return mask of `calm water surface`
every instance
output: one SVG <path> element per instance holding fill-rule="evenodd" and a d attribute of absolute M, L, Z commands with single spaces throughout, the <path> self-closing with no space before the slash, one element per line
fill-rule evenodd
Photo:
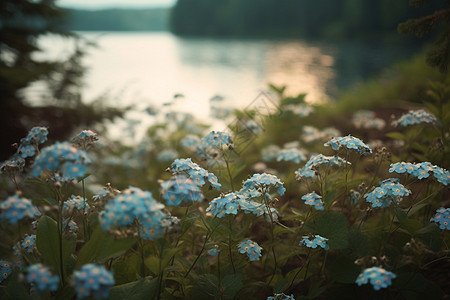
<path fill-rule="evenodd" d="M 244 107 L 249 103 L 263 90 L 267 90 L 268 84 L 287 85 L 287 94 L 307 93 L 307 100 L 314 102 L 334 97 L 339 90 L 376 74 L 396 60 L 409 57 L 414 49 L 403 46 L 374 43 L 373 45 L 347 42 L 339 43 L 293 40 L 186 38 L 177 37 L 167 32 L 152 33 L 83 32 L 81 35 L 96 42 L 98 46 L 90 49 L 85 59 L 85 63 L 89 70 L 85 80 L 84 97 L 88 101 L 107 93 L 111 104 L 124 106 L 133 104 L 142 109 L 149 106 L 158 107 L 164 103 L 173 100 L 175 94 L 183 94 L 177 104 L 181 110 L 191 112 L 200 117 L 209 115 L 209 99 L 216 95 L 223 96 L 227 104 L 233 107 Z M 55 37 L 46 37 L 40 41 L 44 48 L 46 57 L 64 57 L 74 45 Z"/>

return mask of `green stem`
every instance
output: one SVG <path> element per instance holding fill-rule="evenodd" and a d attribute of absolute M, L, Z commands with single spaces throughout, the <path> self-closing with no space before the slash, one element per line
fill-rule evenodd
<path fill-rule="evenodd" d="M 233 273 L 236 273 L 236 271 L 233 259 L 231 247 L 232 245 L 232 221 L 233 221 L 231 217 L 228 218 L 229 222 L 229 229 L 228 242 L 228 246 L 230 261 L 233 269 Z"/>
<path fill-rule="evenodd" d="M 176 249 L 181 239 L 184 235 L 186 232 L 186 230 L 185 230 L 179 235 L 178 235 L 175 245 L 174 249 L 175 247 Z M 184 217 L 182 218 L 183 222 L 188 213 L 190 207 L 190 203 L 189 205 L 187 205 L 184 215 Z M 170 263 L 170 266 L 174 266 L 173 265 L 175 259 L 175 256 L 173 256 Z"/>
<path fill-rule="evenodd" d="M 137 227 L 138 240 L 137 238 L 139 250 L 139 255 L 141 259 L 140 274 L 142 278 L 146 277 L 146 270 L 144 254 L 144 242 L 142 238 L 139 230 L 140 224 L 136 221 L 137 224 L 136 229 Z"/>
<path fill-rule="evenodd" d="M 64 202 L 64 201 L 60 200 L 63 199 L 59 197 L 59 193 L 57 193 L 58 197 L 57 199 L 58 203 L 58 212 L 57 223 L 59 242 L 59 258 L 60 270 L 61 282 L 62 286 L 65 286 L 64 270 L 63 257 L 63 222 L 62 217 L 63 219 L 62 210 Z"/>
<path fill-rule="evenodd" d="M 163 279 L 163 275 L 164 271 L 162 268 L 162 260 L 163 256 L 164 246 L 165 239 L 161 241 L 160 253 L 159 258 L 159 262 L 158 287 L 157 298 L 158 300 L 161 299 L 161 294 Z M 167 231 L 166 232 L 167 234 Z"/>
<path fill-rule="evenodd" d="M 86 243 L 90 238 L 89 235 L 88 224 L 87 220 L 86 209 L 87 200 L 85 196 L 85 181 L 83 178 L 81 182 L 82 184 L 82 194 L 84 206 L 83 207 L 83 232 Z"/>
<path fill-rule="evenodd" d="M 275 247 L 274 229 L 273 222 L 274 224 L 273 218 L 268 201 L 266 196 L 264 194 L 264 202 L 266 206 L 267 213 L 268 213 L 270 218 L 271 234 L 271 250 L 273 255 L 274 261 L 274 268 L 273 273 L 268 283 L 269 286 L 274 277 L 276 273 L 278 267 L 277 265 L 277 261 L 276 254 L 274 249 Z"/>
<path fill-rule="evenodd" d="M 380 256 L 381 255 L 381 251 L 384 249 L 386 244 L 389 240 L 390 236 L 393 232 L 391 232 L 392 226 L 395 218 L 395 214 L 393 213 L 392 212 L 392 216 L 388 232 L 387 236 L 384 242 L 381 246 L 379 252 Z"/>
<path fill-rule="evenodd" d="M 325 266 L 327 258 L 328 253 L 329 252 L 325 250 L 325 252 L 324 259 L 322 264 L 320 273 L 323 274 L 323 273 Z"/>
<path fill-rule="evenodd" d="M 223 295 L 221 281 L 221 276 L 220 259 L 220 251 L 217 256 L 218 258 L 218 287 L 220 294 L 220 299 L 223 299 Z"/>
<path fill-rule="evenodd" d="M 188 270 L 184 276 L 185 279 L 189 274 L 199 259 L 203 252 L 206 246 L 206 244 L 209 239 L 220 224 L 220 222 L 211 232 L 208 230 L 203 244 L 199 254 L 197 256 L 193 263 Z"/>
<path fill-rule="evenodd" d="M 230 168 L 228 160 L 228 158 L 224 159 L 224 162 L 225 160 L 228 176 L 229 176 L 230 184 L 232 191 L 234 191 L 233 179 Z"/>
<path fill-rule="evenodd" d="M 292 280 L 287 290 L 289 290 L 293 285 L 297 276 L 298 276 L 303 269 L 305 265 L 304 263 L 301 268 L 297 271 Z M 307 256 L 305 261 L 307 261 L 309 265 L 309 258 L 311 252 L 311 248 L 309 248 Z"/>

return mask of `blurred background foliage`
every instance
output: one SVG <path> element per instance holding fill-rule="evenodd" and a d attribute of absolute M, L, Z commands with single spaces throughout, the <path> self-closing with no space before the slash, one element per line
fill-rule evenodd
<path fill-rule="evenodd" d="M 414 33 L 421 37 L 436 37 L 437 44 L 428 46 L 428 62 L 443 71 L 447 69 L 449 52 L 449 1 L 411 1 L 412 6 L 400 2 L 382 1 L 328 0 L 309 1 L 285 0 L 281 2 L 273 0 L 250 0 L 246 1 L 228 0 L 209 1 L 205 0 L 178 0 L 170 12 L 166 9 L 140 10 L 142 18 L 132 18 L 130 11 L 112 10 L 90 13 L 59 8 L 55 0 L 5 0 L 0 3 L 0 50 L 1 134 L 0 158 L 5 159 L 16 150 L 9 145 L 18 142 L 17 137 L 24 136 L 30 127 L 37 125 L 50 127 L 52 140 L 63 140 L 77 128 L 91 126 L 95 123 L 122 116 L 125 110 L 107 106 L 108 98 L 84 99 L 81 90 L 86 69 L 82 62 L 82 58 L 92 45 L 68 30 L 80 29 L 81 24 L 115 22 L 111 30 L 138 30 L 144 26 L 151 28 L 163 28 L 162 22 L 169 22 L 173 33 L 185 36 L 236 36 L 293 37 L 319 39 L 372 38 L 387 41 L 408 38 L 408 35 L 397 35 L 396 28 L 401 21 L 400 31 Z M 345 113 L 357 108 L 390 105 L 395 102 L 400 106 L 405 101 L 419 101 L 426 93 L 428 81 L 445 80 L 445 76 L 424 65 L 422 55 L 412 61 L 402 63 L 390 68 L 378 78 L 342 93 L 333 106 L 333 112 Z M 41 52 L 37 42 L 40 37 L 53 34 L 77 40 L 74 50 L 65 61 L 37 60 L 35 54 Z M 24 88 L 37 83 L 45 88 L 45 93 L 29 95 L 23 92 Z M 140 19 L 131 26 L 128 21 Z"/>
<path fill-rule="evenodd" d="M 178 0 L 172 11 L 171 18 L 171 27 L 174 33 L 182 35 L 248 36 L 291 36 L 298 37 L 335 39 L 350 38 L 368 38 L 378 37 L 399 39 L 395 34 L 395 29 L 400 22 L 442 9 L 445 5 L 445 1 L 432 1 L 419 10 L 401 1 L 394 1 L 322 0 L 311 1 L 305 0 L 286 0 L 282 1 L 270 0 L 250 0 L 246 1 L 232 0 L 220 0 L 216 1 L 200 0 Z"/>
<path fill-rule="evenodd" d="M 10 146 L 18 141 L 18 137 L 25 136 L 28 130 L 35 125 L 46 126 L 52 129 L 51 140 L 63 140 L 76 128 L 83 126 L 90 126 L 96 122 L 121 116 L 124 112 L 119 109 L 107 106 L 100 98 L 87 104 L 83 98 L 80 89 L 85 69 L 81 62 L 82 57 L 89 46 L 75 35 L 69 32 L 60 30 L 60 25 L 64 22 L 65 12 L 55 5 L 55 1 L 51 0 L 36 1 L 20 0 L 3 0 L 0 4 L 0 92 L 1 96 L 0 109 L 1 114 L 0 121 L 0 139 L 2 143 L 0 149 L 0 159 L 5 159 L 14 153 L 15 149 Z M 57 61 L 39 60 L 35 56 L 40 50 L 37 42 L 40 37 L 48 34 L 53 34 L 78 40 L 79 45 L 69 56 L 66 61 Z M 28 96 L 21 92 L 27 87 L 39 82 L 45 91 L 40 95 Z"/>

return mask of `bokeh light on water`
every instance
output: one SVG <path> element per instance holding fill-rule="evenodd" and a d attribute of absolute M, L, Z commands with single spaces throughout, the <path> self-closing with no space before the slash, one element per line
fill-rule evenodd
<path fill-rule="evenodd" d="M 84 62 L 88 69 L 83 90 L 84 100 L 88 102 L 106 93 L 108 104 L 122 107 L 133 105 L 136 110 L 127 115 L 131 120 L 135 120 L 133 127 L 140 127 L 141 136 L 151 121 L 143 112 L 148 106 L 158 109 L 171 101 L 170 109 L 189 113 L 206 122 L 210 122 L 209 100 L 216 95 L 224 96 L 226 106 L 243 108 L 250 104 L 261 91 L 267 90 L 269 83 L 279 86 L 287 85 L 287 95 L 307 94 L 306 100 L 310 102 L 320 102 L 336 96 L 340 83 L 337 78 L 346 83 L 362 79 L 366 76 L 363 64 L 370 64 L 372 57 L 375 64 L 385 65 L 392 55 L 388 50 L 380 48 L 379 54 L 366 57 L 351 55 L 352 47 L 330 43 L 287 39 L 226 39 L 204 38 L 181 38 L 167 32 L 79 32 L 81 36 L 98 43 L 96 47 L 89 48 Z M 44 58 L 62 58 L 69 53 L 73 45 L 69 40 L 48 36 L 39 41 L 45 51 L 36 56 Z M 350 56 L 353 65 L 345 64 Z M 179 97 L 173 102 L 175 94 Z"/>

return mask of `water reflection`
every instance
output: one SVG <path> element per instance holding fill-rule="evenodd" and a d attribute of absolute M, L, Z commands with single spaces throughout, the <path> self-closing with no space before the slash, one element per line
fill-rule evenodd
<path fill-rule="evenodd" d="M 218 92 L 222 91 L 232 95 L 239 95 L 239 98 L 244 97 L 250 101 L 257 95 L 258 90 L 266 89 L 268 84 L 272 83 L 279 86 L 286 85 L 288 94 L 308 93 L 308 100 L 313 101 L 319 101 L 328 97 L 336 88 L 333 81 L 335 75 L 333 55 L 332 50 L 328 48 L 323 49 L 316 46 L 297 41 L 281 40 L 242 40 L 190 39 L 177 39 L 177 53 L 183 65 L 187 72 L 203 79 L 205 83 L 216 87 Z M 214 74 L 209 74 L 210 69 L 214 69 Z M 233 94 L 233 89 L 239 93 Z"/>
<path fill-rule="evenodd" d="M 107 93 L 109 104 L 123 106 L 134 105 L 137 110 L 128 116 L 142 122 L 141 127 L 145 129 L 151 121 L 143 112 L 150 106 L 158 108 L 168 101 L 172 101 L 175 94 L 183 94 L 171 108 L 191 113 L 204 121 L 209 122 L 209 99 L 217 94 L 224 97 L 228 106 L 244 108 L 253 101 L 262 90 L 267 90 L 269 82 L 277 86 L 287 85 L 287 94 L 307 93 L 307 101 L 315 102 L 335 96 L 339 88 L 349 85 L 376 73 L 400 57 L 406 57 L 415 50 L 407 46 L 385 45 L 381 43 L 370 45 L 362 43 L 333 43 L 292 40 L 263 40 L 192 38 L 180 38 L 166 32 L 152 33 L 100 33 L 82 33 L 81 35 L 97 42 L 98 47 L 91 49 L 84 62 L 90 69 L 85 79 L 86 85 L 83 92 L 84 99 L 93 99 Z M 60 58 L 69 53 L 70 43 L 66 40 L 59 40 L 54 37 L 48 36 L 39 41 L 45 51 L 40 57 Z"/>

